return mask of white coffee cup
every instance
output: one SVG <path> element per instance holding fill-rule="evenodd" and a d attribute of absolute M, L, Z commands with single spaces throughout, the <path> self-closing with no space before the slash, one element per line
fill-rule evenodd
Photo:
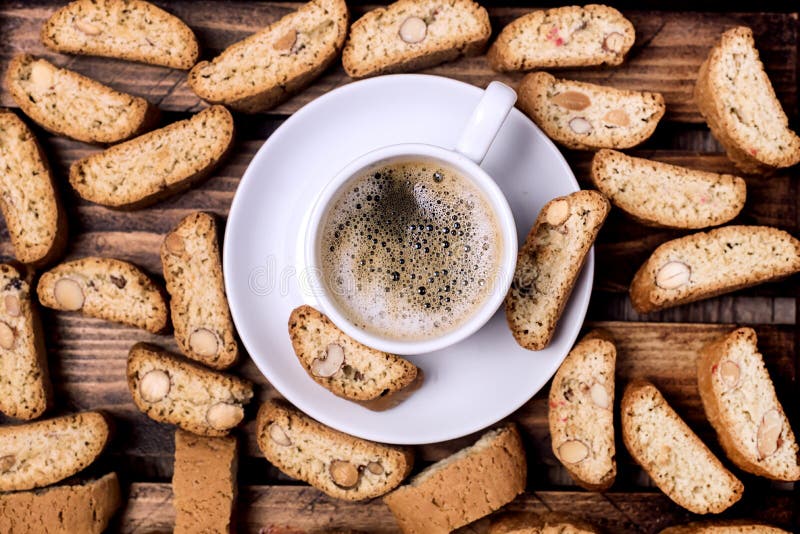
<path fill-rule="evenodd" d="M 406 355 L 427 353 L 442 349 L 465 339 L 477 331 L 492 317 L 503 302 L 512 280 L 517 258 L 517 234 L 512 212 L 504 195 L 493 179 L 479 166 L 517 99 L 515 90 L 497 81 L 490 83 L 472 114 L 455 148 L 451 149 L 425 144 L 410 143 L 393 145 L 377 149 L 360 156 L 340 170 L 321 191 L 308 217 L 304 246 L 305 267 L 311 278 L 312 286 L 319 289 L 315 295 L 321 310 L 345 333 L 365 345 L 385 352 Z M 502 248 L 492 291 L 480 306 L 476 307 L 471 316 L 454 329 L 443 332 L 442 335 L 412 340 L 402 340 L 381 336 L 358 327 L 343 314 L 321 279 L 323 271 L 320 261 L 324 226 L 328 211 L 343 190 L 354 180 L 359 179 L 367 169 L 404 161 L 417 161 L 421 159 L 436 161 L 454 170 L 477 187 L 487 201 L 496 218 Z"/>

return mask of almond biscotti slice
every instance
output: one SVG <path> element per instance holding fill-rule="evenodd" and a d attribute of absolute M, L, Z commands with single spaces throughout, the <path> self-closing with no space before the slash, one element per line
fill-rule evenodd
<path fill-rule="evenodd" d="M 343 68 L 351 78 L 360 78 L 381 74 L 419 70 L 464 56 L 479 55 L 484 49 L 492 31 L 487 11 L 473 0 L 401 0 L 389 5 L 368 12 L 353 24 L 342 55 Z"/>
<path fill-rule="evenodd" d="M 0 494 L 0 531 L 6 533 L 16 533 L 37 532 L 51 534 L 100 534 L 104 532 L 121 503 L 120 487 L 116 474 L 112 472 L 100 478 L 55 486 L 39 490 Z"/>
<path fill-rule="evenodd" d="M 800 162 L 800 137 L 788 127 L 788 119 L 778 100 L 756 49 L 751 29 L 746 27 L 736 27 L 725 32 L 700 68 L 694 94 L 696 103 L 714 135 L 725 148 L 730 159 L 742 170 L 749 173 L 765 172 L 775 168 L 788 167 Z"/>
<path fill-rule="evenodd" d="M 23 53 L 12 60 L 6 74 L 6 85 L 14 100 L 27 115 L 48 131 L 88 143 L 113 143 L 121 141 L 144 131 L 154 123 L 157 116 L 157 109 L 142 98 L 119 92 L 94 80 L 67 69 L 57 67 L 44 59 L 39 59 Z"/>
<path fill-rule="evenodd" d="M 263 404 L 258 413 L 256 429 L 258 446 L 268 461 L 289 476 L 306 482 L 332 497 L 352 501 L 362 500 L 380 496 L 397 487 L 413 468 L 413 454 L 410 448 L 380 444 L 350 436 L 321 424 L 283 402 L 272 400 Z"/>
<path fill-rule="evenodd" d="M 293 310 L 289 320 L 289 333 L 295 353 L 306 372 L 319 384 L 342 398 L 363 403 L 366 407 L 387 408 L 406 398 L 405 394 L 416 388 L 415 382 L 421 380 L 422 374 L 415 365 L 400 357 L 370 348 L 352 339 L 336 327 L 326 316 L 310 306 L 304 305 Z"/>
<path fill-rule="evenodd" d="M 518 255 L 516 270 L 505 304 L 507 322 L 517 342 L 523 347 L 530 350 L 542 350 L 548 345 L 587 255 L 610 209 L 610 205 L 603 195 L 595 191 L 585 190 L 552 200 L 544 206 Z"/>
<path fill-rule="evenodd" d="M 759 226 L 726 226 L 706 232 L 702 232 L 669 241 L 659 246 L 637 272 L 630 286 L 630 297 L 634 308 L 640 313 L 646 313 L 723 294 L 740 289 L 783 278 L 800 271 L 800 242 L 788 233 L 774 228 Z"/>
<path fill-rule="evenodd" d="M 48 371 L 47 356 L 42 329 L 35 303 L 33 301 L 28 280 L 13 266 L 0 263 L 0 378 L 0 411 L 11 417 L 23 419 L 34 419 L 42 414 L 52 402 L 52 389 Z"/>
<path fill-rule="evenodd" d="M 231 366 L 237 360 L 238 350 L 223 281 L 216 222 L 212 215 L 196 211 L 186 217 L 166 235 L 161 247 L 161 258 L 167 290 L 171 297 L 170 306 L 175 338 L 181 351 L 188 357 L 216 369 L 223 369 Z"/>
<path fill-rule="evenodd" d="M 650 137 L 666 111 L 663 96 L 658 93 L 624 90 L 598 85 L 556 78 L 546 72 L 535 72 L 526 76 L 519 85 L 517 106 L 524 112 L 553 140 L 571 149 L 629 148 L 641 143 Z"/>
<path fill-rule="evenodd" d="M 631 22 L 615 9 L 604 5 L 590 4 L 585 6 L 569 6 L 535 11 L 514 20 L 502 30 L 488 52 L 488 57 L 491 67 L 499 71 L 520 71 L 552 67 L 571 67 L 601 65 L 619 65 L 635 42 L 635 31 Z"/>
<path fill-rule="evenodd" d="M 669 405 L 653 384 L 642 380 L 637 380 L 628 385 L 623 396 L 621 407 L 622 438 L 632 457 L 650 476 L 655 484 L 671 499 L 679 505 L 696 514 L 719 513 L 727 509 L 741 498 L 744 488 L 741 482 L 729 472 Z"/>
<path fill-rule="evenodd" d="M 174 534 L 192 534 L 201 532 L 216 533 L 230 533 L 232 529 L 232 518 L 237 492 L 236 478 L 237 470 L 237 442 L 235 437 L 202 437 L 178 429 L 175 434 L 175 449 L 174 472 L 172 480 L 173 500 L 175 515 Z"/>
<path fill-rule="evenodd" d="M 16 258 L 25 264 L 43 265 L 58 257 L 64 249 L 67 230 L 66 217 L 60 202 L 45 155 L 33 134 L 19 117 L 11 111 L 0 109 L 0 170 L 0 208 L 4 216 Z"/>
<path fill-rule="evenodd" d="M 742 469 L 751 473 L 777 480 L 794 481 L 800 480 L 800 464 L 798 460 L 798 446 L 789 422 L 779 401 L 761 355 L 758 351 L 756 332 L 750 328 L 740 328 L 703 348 L 697 363 L 698 387 L 707 418 L 716 431 L 719 441 L 729 458 Z"/>
<path fill-rule="evenodd" d="M 493 518 L 489 528 L 488 534 L 599 534 L 600 531 L 593 526 L 586 522 L 563 514 L 555 513 L 549 513 L 539 514 L 531 512 L 504 512 Z"/>
<path fill-rule="evenodd" d="M 81 471 L 93 462 L 106 446 L 109 438 L 109 428 L 104 416 L 96 412 L 85 412 L 56 418 L 18 425 L 0 427 L 0 491 L 17 491 L 46 486 L 60 481 Z"/>
<path fill-rule="evenodd" d="M 89 201 L 114 208 L 132 209 L 146 206 L 177 192 L 184 190 L 211 173 L 227 153 L 232 143 L 234 127 L 233 119 L 229 111 L 221 106 L 212 106 L 188 119 L 179 121 L 81 159 L 71 165 L 69 179 L 72 186 L 81 197 Z"/>
<path fill-rule="evenodd" d="M 474 444 L 428 467 L 411 479 L 409 483 L 387 495 L 383 498 L 405 534 L 444 534 L 492 513 L 509 502 L 524 491 L 527 477 L 527 465 L 525 453 L 517 428 L 513 423 L 507 423 L 498 428 L 487 432 Z"/>
<path fill-rule="evenodd" d="M 613 414 L 615 388 L 614 383 L 616 356 L 616 348 L 612 340 L 603 332 L 594 331 L 588 334 L 571 350 L 554 376 L 549 395 L 548 418 L 553 452 L 577 483 L 589 490 L 604 490 L 613 484 L 616 474 L 614 427 Z"/>
<path fill-rule="evenodd" d="M 592 160 L 591 177 L 594 184 L 617 207 L 639 222 L 649 226 L 683 229 L 698 229 L 723 224 L 737 216 L 744 206 L 746 198 L 746 185 L 744 179 L 732 175 L 701 171 L 631 156 L 612 150 L 604 149 L 597 152 Z"/>
<path fill-rule="evenodd" d="M 49 308 L 65 311 L 78 311 L 87 316 L 116 322 L 144 329 L 153 333 L 159 333 L 166 328 L 169 320 L 162 288 L 137 267 L 131 263 L 111 258 L 87 257 L 59 264 L 41 275 L 36 289 L 40 303 Z"/>
<path fill-rule="evenodd" d="M 248 38 L 232 45 L 211 61 L 200 62 L 189 73 L 188 83 L 197 95 L 208 102 L 224 104 L 238 111 L 252 113 L 268 110 L 306 86 L 317 77 L 336 59 L 344 44 L 348 26 L 348 10 L 344 0 L 313 0 Z"/>
<path fill-rule="evenodd" d="M 117 58 L 180 69 L 190 69 L 197 61 L 199 50 L 197 39 L 191 29 L 178 18 L 148 2 L 140 0 L 75 0 L 57 11 L 46 21 L 41 32 L 41 39 L 46 46 L 59 52 Z"/>
<path fill-rule="evenodd" d="M 669 527 L 659 532 L 659 534 L 789 534 L 789 531 L 761 523 L 745 520 L 724 520 L 720 521 L 697 522 L 676 526 Z"/>
<path fill-rule="evenodd" d="M 157 347 L 144 343 L 138 343 L 130 349 L 127 365 L 127 382 L 135 404 L 145 414 L 156 421 L 174 424 L 187 431 L 204 436 L 225 436 L 244 418 L 244 407 L 253 396 L 252 384 L 248 381 L 234 376 L 214 371 L 188 361 Z"/>

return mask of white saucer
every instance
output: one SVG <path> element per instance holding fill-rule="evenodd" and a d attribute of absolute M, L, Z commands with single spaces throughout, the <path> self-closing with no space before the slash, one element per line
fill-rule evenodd
<path fill-rule="evenodd" d="M 549 348 L 536 353 L 517 346 L 507 326 L 502 308 L 479 333 L 448 349 L 408 358 L 424 370 L 425 382 L 408 400 L 386 412 L 374 412 L 335 396 L 317 384 L 304 371 L 293 352 L 286 326 L 292 308 L 314 299 L 303 292 L 307 285 L 297 253 L 304 218 L 322 186 L 350 161 L 368 151 L 394 143 L 421 142 L 452 148 L 482 93 L 477 87 L 450 79 L 426 75 L 392 75 L 352 83 L 329 92 L 298 111 L 279 127 L 258 151 L 243 176 L 230 209 L 223 249 L 225 283 L 232 314 L 243 344 L 262 373 L 283 396 L 312 417 L 345 433 L 376 441 L 399 444 L 422 444 L 457 438 L 482 429 L 507 416 L 536 394 L 554 373 L 573 344 L 583 322 L 591 293 L 594 259 L 591 252 Z M 561 154 L 539 129 L 517 109 L 513 109 L 481 166 L 499 183 L 514 213 L 520 240 L 524 240 L 541 207 L 551 198 L 578 191 L 578 184 Z"/>

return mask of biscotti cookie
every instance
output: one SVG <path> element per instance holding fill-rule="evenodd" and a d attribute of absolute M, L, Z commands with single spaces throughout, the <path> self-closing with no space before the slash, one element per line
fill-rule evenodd
<path fill-rule="evenodd" d="M 700 69 L 694 93 L 696 103 L 717 140 L 724 146 L 730 159 L 742 170 L 749 173 L 763 172 L 776 168 L 788 167 L 800 162 L 800 137 L 788 127 L 788 119 L 779 102 L 755 47 L 752 31 L 746 27 L 736 27 L 725 32 L 712 50 Z"/>
<path fill-rule="evenodd" d="M 52 389 L 48 371 L 47 356 L 42 329 L 27 279 L 15 268 L 6 264 L 0 264 L 0 378 L 0 411 L 11 417 L 23 419 L 33 419 L 40 416 L 52 402 Z"/>
<path fill-rule="evenodd" d="M 523 347 L 530 350 L 541 350 L 548 345 L 587 255 L 610 209 L 610 205 L 603 195 L 595 191 L 580 191 L 552 200 L 544 206 L 518 255 L 515 275 L 505 302 L 505 309 L 507 321 L 516 341 Z"/>
<path fill-rule="evenodd" d="M 698 387 L 707 418 L 716 431 L 719 441 L 729 458 L 740 468 L 751 473 L 777 480 L 790 481 L 800 480 L 800 465 L 798 461 L 798 446 L 789 422 L 779 401 L 761 355 L 758 351 L 756 332 L 750 328 L 740 328 L 704 347 L 697 362 Z"/>
<path fill-rule="evenodd" d="M 746 520 L 721 520 L 723 521 L 700 522 L 690 523 L 683 525 L 669 527 L 659 532 L 659 534 L 789 534 L 789 531 L 768 525 Z"/>
<path fill-rule="evenodd" d="M 570 67 L 600 65 L 620 65 L 635 41 L 635 31 L 633 25 L 616 9 L 603 5 L 590 4 L 585 6 L 569 6 L 535 11 L 514 20 L 502 30 L 488 52 L 488 60 L 493 69 L 500 71 L 518 71 L 552 67 Z"/>
<path fill-rule="evenodd" d="M 683 229 L 698 229 L 723 224 L 737 216 L 744 206 L 746 198 L 746 185 L 744 179 L 732 175 L 701 171 L 631 156 L 612 150 L 604 149 L 597 152 L 592 160 L 591 178 L 595 186 L 617 207 L 639 222 L 649 226 Z"/>
<path fill-rule="evenodd" d="M 115 513 L 121 504 L 120 488 L 116 474 L 112 472 L 100 478 L 78 483 L 66 484 L 39 490 L 0 494 L 0 531 L 6 533 L 89 534 L 100 534 L 105 531 Z"/>
<path fill-rule="evenodd" d="M 659 246 L 637 272 L 631 284 L 630 295 L 633 306 L 639 313 L 646 313 L 723 294 L 736 290 L 779 279 L 800 271 L 800 242 L 786 232 L 773 228 L 761 226 L 727 226 L 706 232 L 702 232 L 669 241 Z"/>
<path fill-rule="evenodd" d="M 174 530 L 176 534 L 191 534 L 200 532 L 215 533 L 228 533 L 232 531 L 232 517 L 237 491 L 236 477 L 237 469 L 237 445 L 235 437 L 202 437 L 177 429 L 175 436 L 175 453 L 174 472 L 172 480 L 173 504 L 176 512 Z"/>
<path fill-rule="evenodd" d="M 14 100 L 27 115 L 48 131 L 88 143 L 115 143 L 142 132 L 154 123 L 157 116 L 157 109 L 141 98 L 119 92 L 94 80 L 69 70 L 57 67 L 44 59 L 38 59 L 30 55 L 24 54 L 15 57 L 10 63 L 6 76 L 6 85 Z"/>
<path fill-rule="evenodd" d="M 610 87 L 556 78 L 546 72 L 535 72 L 526 76 L 519 85 L 517 106 L 524 112 L 553 140 L 569 148 L 577 149 L 630 148 L 643 142 L 651 136 L 665 111 L 664 98 L 658 93 L 624 90 Z"/>
<path fill-rule="evenodd" d="M 148 2 L 140 0 L 75 0 L 57 11 L 44 24 L 41 34 L 42 41 L 48 47 L 59 52 L 117 58 L 180 69 L 189 69 L 196 63 L 199 52 L 198 42 L 192 30 L 178 18 Z"/>
<path fill-rule="evenodd" d="M 237 360 L 238 348 L 224 287 L 216 223 L 213 216 L 200 211 L 189 215 L 167 234 L 161 246 L 161 258 L 167 290 L 171 297 L 170 306 L 175 338 L 182 353 L 190 358 L 217 369 L 227 368 Z"/>
<path fill-rule="evenodd" d="M 65 311 L 78 311 L 87 316 L 116 322 L 158 333 L 165 329 L 169 319 L 162 289 L 134 264 L 111 258 L 87 257 L 59 264 L 41 275 L 37 288 L 38 299 L 45 307 Z"/>
<path fill-rule="evenodd" d="M 244 379 L 214 371 L 190 362 L 157 347 L 139 342 L 130 349 L 127 365 L 127 382 L 135 404 L 145 414 L 156 421 L 173 424 L 192 433 L 205 436 L 225 436 L 243 420 L 245 406 L 253 396 L 252 384 Z"/>
<path fill-rule="evenodd" d="M 0 168 L 5 169 L 0 175 L 1 196 L 0 205 L 14 250 L 15 257 L 23 263 L 38 265 L 46 264 L 61 254 L 66 243 L 66 217 L 60 203 L 45 155 L 33 134 L 17 115 L 4 109 L 0 109 Z"/>
<path fill-rule="evenodd" d="M 401 357 L 376 350 L 359 343 L 342 332 L 324 315 L 310 306 L 304 305 L 293 310 L 289 320 L 289 333 L 295 353 L 306 372 L 319 384 L 342 398 L 363 403 L 368 407 L 384 408 L 396 404 L 393 400 L 403 401 L 407 389 L 422 375 L 416 366 Z"/>
<path fill-rule="evenodd" d="M 189 187 L 212 172 L 229 150 L 233 139 L 234 124 L 230 112 L 222 106 L 212 106 L 188 119 L 179 121 L 81 159 L 71 165 L 69 179 L 72 186 L 81 197 L 92 202 L 115 208 L 131 209 L 145 206 Z"/>
<path fill-rule="evenodd" d="M 108 424 L 103 416 L 96 412 L 85 412 L 56 418 L 18 425 L 0 427 L 0 492 L 24 490 L 45 486 L 58 482 L 83 470 L 97 458 L 107 444 L 109 436 Z"/>
<path fill-rule="evenodd" d="M 679 505 L 694 513 L 701 514 L 722 512 L 738 501 L 742 495 L 744 487 L 734 475 L 730 473 L 669 405 L 653 384 L 642 380 L 637 380 L 628 385 L 623 396 L 621 407 L 621 420 L 623 441 L 634 460 L 643 467 L 658 487 L 671 499 Z"/>
<path fill-rule="evenodd" d="M 380 444 L 350 436 L 321 424 L 283 402 L 272 400 L 263 404 L 259 410 L 256 429 L 258 445 L 267 460 L 289 476 L 306 482 L 332 497 L 353 501 L 368 499 L 382 495 L 398 486 L 413 468 L 413 454 L 410 448 Z"/>
<path fill-rule="evenodd" d="M 563 514 L 555 513 L 538 514 L 531 512 L 504 512 L 493 518 L 489 528 L 489 534 L 597 534 L 601 532 L 587 522 Z"/>
<path fill-rule="evenodd" d="M 411 481 L 383 498 L 395 517 L 402 531 L 407 534 L 445 534 L 487 515 L 511 501 L 524 490 L 527 476 L 527 466 L 525 454 L 517 428 L 512 422 L 486 433 L 474 444 L 428 467 L 410 480 Z"/>
<path fill-rule="evenodd" d="M 604 490 L 613 484 L 616 472 L 613 409 L 614 405 L 616 350 L 614 343 L 603 332 L 591 332 L 572 349 L 554 376 L 550 391 L 548 416 L 552 448 L 555 456 L 561 462 L 578 484 L 590 490 Z"/>
<path fill-rule="evenodd" d="M 381 7 L 368 12 L 353 24 L 342 55 L 344 69 L 350 77 L 361 78 L 378 74 L 419 70 L 464 56 L 479 55 L 484 49 L 491 33 L 489 17 L 485 9 L 471 0 L 400 0 L 385 7 Z"/>
<path fill-rule="evenodd" d="M 336 58 L 344 45 L 348 24 L 348 10 L 344 0 L 313 0 L 294 12 L 285 16 L 259 32 L 229 47 L 213 60 L 200 62 L 190 72 L 188 82 L 192 89 L 200 98 L 213 103 L 222 103 L 238 111 L 253 113 L 270 109 L 307 85 L 322 73 Z"/>

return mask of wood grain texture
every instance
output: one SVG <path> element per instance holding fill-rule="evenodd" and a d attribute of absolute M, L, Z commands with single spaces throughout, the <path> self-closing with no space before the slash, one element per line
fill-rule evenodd
<path fill-rule="evenodd" d="M 649 90 L 663 92 L 667 106 L 667 120 L 683 122 L 703 122 L 692 99 L 692 91 L 697 72 L 708 51 L 722 32 L 732 26 L 744 24 L 752 27 L 768 73 L 787 112 L 793 116 L 797 110 L 797 15 L 789 13 L 759 14 L 624 11 L 636 27 L 636 43 L 622 67 L 607 69 L 564 70 L 562 76 L 629 89 Z M 119 89 L 144 97 L 167 111 L 196 111 L 204 105 L 191 91 L 183 71 L 96 58 L 62 56 L 46 50 L 37 38 L 40 27 L 53 10 L 51 6 L 11 2 L 0 7 L 0 32 L 7 44 L 0 55 L 0 76 L 11 56 L 22 51 L 48 57 L 59 66 L 67 66 Z M 174 2 L 156 2 L 188 23 L 196 33 L 202 48 L 201 59 L 212 58 L 222 49 L 260 29 L 296 8 L 299 4 L 275 4 L 239 2 L 226 2 L 223 10 L 216 2 L 183 0 Z M 482 87 L 495 79 L 516 85 L 522 75 L 499 75 L 489 68 L 484 56 L 463 59 L 430 69 L 425 72 L 454 78 Z M 274 110 L 275 114 L 289 114 L 316 97 L 351 81 L 338 62 L 311 87 Z M 530 8 L 489 8 L 494 35 L 511 20 L 528 12 Z M 353 19 L 374 6 L 353 6 Z M 13 103 L 7 94 L 3 94 L 0 103 L 10 107 Z"/>

